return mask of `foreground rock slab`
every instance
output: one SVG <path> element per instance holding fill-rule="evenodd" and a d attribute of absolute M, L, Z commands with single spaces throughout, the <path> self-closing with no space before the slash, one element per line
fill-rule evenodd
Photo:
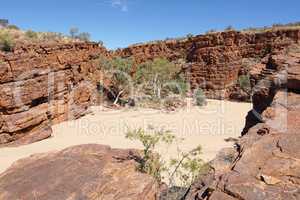
<path fill-rule="evenodd" d="M 134 159 L 138 153 L 132 150 L 124 150 L 112 149 L 107 146 L 92 144 L 71 147 L 61 151 L 43 154 L 38 154 L 18 161 L 11 166 L 7 171 L 0 175 L 0 200 L 7 200 L 17 199 L 22 200 L 35 199 L 44 200 L 86 200 L 99 200 L 155 200 L 158 192 L 159 192 L 158 185 L 153 178 L 145 174 L 140 173 L 136 171 L 136 162 Z"/>

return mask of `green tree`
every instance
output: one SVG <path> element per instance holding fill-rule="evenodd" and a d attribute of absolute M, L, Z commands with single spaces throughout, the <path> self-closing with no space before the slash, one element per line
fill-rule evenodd
<path fill-rule="evenodd" d="M 79 29 L 75 27 L 72 27 L 72 29 L 71 27 L 69 31 L 71 38 L 75 39 L 78 33 L 79 33 Z"/>
<path fill-rule="evenodd" d="M 166 59 L 161 58 L 157 58 L 152 61 L 147 62 L 139 66 L 137 70 L 135 75 L 135 79 L 137 84 L 143 84 L 147 87 L 153 88 L 152 89 L 153 95 L 157 98 L 161 99 L 162 95 L 163 89 L 167 89 L 173 88 L 174 90 L 174 85 L 179 86 L 180 88 L 180 84 L 175 83 L 180 79 L 181 82 L 183 80 L 182 79 L 178 73 L 181 69 L 180 66 L 174 64 L 174 63 L 170 62 Z"/>
<path fill-rule="evenodd" d="M 112 59 L 108 59 L 104 57 L 100 57 L 100 63 L 99 68 L 104 71 L 104 72 L 111 82 L 111 85 L 109 89 L 111 93 L 114 97 L 114 104 L 118 104 L 120 97 L 128 95 L 133 86 L 132 83 L 130 74 L 131 74 L 133 64 L 133 60 L 130 58 L 124 59 L 126 58 L 116 57 Z"/>
<path fill-rule="evenodd" d="M 83 33 L 79 33 L 77 37 L 79 40 L 87 42 L 90 41 L 90 36 L 91 38 L 90 33 L 86 32 L 81 32 Z"/>

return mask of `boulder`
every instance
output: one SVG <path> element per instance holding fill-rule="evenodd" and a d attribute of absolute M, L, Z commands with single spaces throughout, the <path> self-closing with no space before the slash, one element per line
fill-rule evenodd
<path fill-rule="evenodd" d="M 59 199 L 64 200 L 93 200 L 97 199 L 106 200 L 155 200 L 159 192 L 159 188 L 157 183 L 154 178 L 146 174 L 139 173 L 136 169 L 137 163 L 134 159 L 138 156 L 138 152 L 134 150 L 126 150 L 112 149 L 107 146 L 91 144 L 76 146 L 65 149 L 61 151 L 34 155 L 30 157 L 22 159 L 16 162 L 6 171 L 0 175 L 0 200 L 7 200 L 17 199 L 22 200 L 35 199 L 44 200 L 55 200 Z"/>

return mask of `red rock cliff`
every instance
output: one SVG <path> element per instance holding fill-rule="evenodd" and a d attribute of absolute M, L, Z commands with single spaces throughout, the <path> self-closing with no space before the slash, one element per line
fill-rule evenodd
<path fill-rule="evenodd" d="M 54 123 L 62 122 L 68 119 L 72 119 L 77 118 L 84 114 L 94 98 L 96 85 L 94 81 L 97 76 L 101 76 L 97 70 L 96 58 L 101 54 L 106 55 L 107 51 L 96 44 L 92 43 L 74 43 L 66 44 L 56 43 L 45 45 L 29 45 L 16 47 L 13 52 L 7 53 L 0 53 L 0 144 L 9 143 L 18 140 L 16 144 L 27 143 L 43 139 L 50 136 L 52 131 L 50 126 Z"/>
<path fill-rule="evenodd" d="M 233 90 L 239 75 L 245 70 L 242 68 L 243 59 L 252 58 L 262 58 L 268 54 L 282 49 L 292 44 L 300 42 L 300 30 L 278 30 L 259 33 L 244 33 L 232 31 L 195 36 L 184 40 L 171 40 L 133 46 L 123 49 L 118 50 L 113 54 L 122 57 L 134 57 L 137 63 L 139 63 L 156 58 L 163 57 L 173 61 L 183 59 L 187 63 L 184 68 L 185 73 L 193 88 L 203 88 L 209 98 L 234 98 Z"/>

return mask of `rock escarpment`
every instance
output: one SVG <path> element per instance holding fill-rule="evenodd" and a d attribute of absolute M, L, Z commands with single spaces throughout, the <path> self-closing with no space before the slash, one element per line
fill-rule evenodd
<path fill-rule="evenodd" d="M 61 122 L 70 119 L 75 119 L 83 115 L 95 97 L 97 92 L 95 90 L 96 86 L 95 82 L 102 75 L 97 69 L 98 64 L 96 60 L 99 55 L 107 55 L 107 51 L 103 48 L 93 43 L 55 43 L 53 44 L 41 45 L 35 44 L 16 47 L 13 52 L 8 53 L 0 52 L 0 144 L 24 144 L 43 139 L 51 135 L 51 124 Z"/>
<path fill-rule="evenodd" d="M 207 34 L 188 38 L 184 40 L 170 40 L 145 44 L 136 45 L 114 52 L 114 56 L 127 57 L 133 57 L 137 63 L 139 63 L 161 57 L 169 59 L 171 61 L 182 60 L 186 63 L 183 67 L 187 80 L 190 82 L 193 89 L 200 87 L 204 90 L 207 96 L 211 98 L 222 98 L 243 100 L 243 96 L 236 95 L 242 93 L 237 82 L 239 76 L 250 70 L 248 66 L 244 66 L 245 59 L 260 59 L 272 52 L 283 49 L 291 45 L 300 41 L 300 30 L 278 30 L 259 33 L 244 33 L 235 31 Z"/>
<path fill-rule="evenodd" d="M 300 52 L 294 53 L 275 55 L 272 58 L 278 69 L 284 69 L 268 75 L 268 81 L 264 80 L 256 89 L 254 95 L 254 106 L 255 115 L 259 120 L 251 124 L 247 123 L 245 134 L 237 143 L 235 149 L 226 149 L 222 151 L 212 163 L 212 167 L 209 174 L 200 178 L 191 188 L 186 197 L 189 200 L 217 200 L 222 199 L 227 200 L 254 200 L 288 199 L 295 200 L 300 199 L 300 129 L 300 118 L 299 114 L 300 110 L 300 86 L 298 83 L 300 79 L 299 73 L 300 65 Z"/>
<path fill-rule="evenodd" d="M 18 161 L 11 166 L 7 171 L 0 175 L 0 200 L 10 200 L 14 199 L 25 200 L 31 199 L 48 200 L 66 199 L 71 200 L 99 200 L 156 200 L 159 190 L 158 183 L 150 176 L 136 171 L 137 162 L 133 159 L 139 154 L 133 150 L 124 150 L 112 149 L 106 146 L 89 144 L 90 145 L 84 145 L 72 147 L 58 152 L 36 155 Z"/>
<path fill-rule="evenodd" d="M 175 62 L 181 60 L 185 62 L 182 69 L 193 89 L 201 87 L 209 98 L 223 98 L 243 100 L 248 99 L 250 95 L 241 90 L 237 81 L 239 76 L 248 73 L 261 74 L 260 65 L 243 65 L 244 59 L 253 58 L 261 58 L 272 52 L 284 49 L 293 44 L 298 42 L 300 37 L 300 30 L 280 30 L 275 32 L 253 33 L 227 32 L 201 35 L 178 41 L 174 40 L 133 46 L 113 52 L 109 52 L 104 48 L 92 43 L 57 43 L 45 45 L 37 44 L 18 46 L 10 53 L 0 52 L 0 144 L 25 144 L 49 137 L 51 133 L 50 125 L 69 119 L 77 118 L 84 114 L 97 94 L 97 83 L 101 78 L 101 72 L 96 68 L 99 63 L 96 59 L 100 56 L 112 57 L 116 56 L 127 57 L 133 57 L 137 64 L 159 57 L 163 57 Z"/>

